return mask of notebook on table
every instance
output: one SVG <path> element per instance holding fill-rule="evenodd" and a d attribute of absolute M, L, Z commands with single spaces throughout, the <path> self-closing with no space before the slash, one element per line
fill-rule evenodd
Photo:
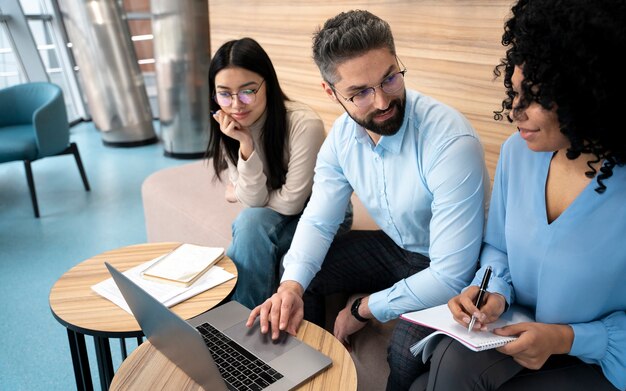
<path fill-rule="evenodd" d="M 468 330 L 454 320 L 448 306 L 445 304 L 434 307 L 401 315 L 402 318 L 413 323 L 435 329 L 431 334 L 412 345 L 410 351 L 416 356 L 422 351 L 422 359 L 425 363 L 431 355 L 433 350 L 442 336 L 446 335 L 455 339 L 468 348 L 474 351 L 481 351 L 496 348 L 518 338 L 514 336 L 499 336 L 492 332 L 493 329 L 516 323 L 534 321 L 528 310 L 522 307 L 513 305 L 496 321 L 488 325 L 488 331 Z"/>
<path fill-rule="evenodd" d="M 289 334 L 283 333 L 278 341 L 272 341 L 269 336 L 259 332 L 258 321 L 253 328 L 247 328 L 245 324 L 250 312 L 248 308 L 236 302 L 232 301 L 204 313 L 188 321 L 183 320 L 112 266 L 104 262 L 147 338 L 151 344 L 201 386 L 207 390 L 291 390 L 333 363 L 330 358 Z"/>
<path fill-rule="evenodd" d="M 173 284 L 184 287 L 188 287 L 195 282 L 206 272 L 224 256 L 224 248 L 218 247 L 209 247 L 196 245 L 187 243 L 183 243 L 169 253 L 161 257 L 147 268 L 141 272 L 143 278 L 160 282 Z"/>

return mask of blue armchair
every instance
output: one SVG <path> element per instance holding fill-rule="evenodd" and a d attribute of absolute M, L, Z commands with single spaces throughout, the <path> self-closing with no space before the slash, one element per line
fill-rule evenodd
<path fill-rule="evenodd" d="M 76 143 L 69 143 L 69 126 L 62 91 L 57 85 L 45 82 L 33 82 L 0 89 L 0 163 L 23 160 L 34 211 L 36 217 L 40 217 L 35 187 L 31 166 L 32 161 L 46 157 L 73 153 L 86 191 L 90 191 L 89 185 Z"/>

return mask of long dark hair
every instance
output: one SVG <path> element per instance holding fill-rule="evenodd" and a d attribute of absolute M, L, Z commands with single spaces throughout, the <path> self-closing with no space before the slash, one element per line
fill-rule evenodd
<path fill-rule="evenodd" d="M 244 38 L 237 40 L 232 40 L 225 43 L 217 50 L 210 63 L 208 76 L 210 100 L 209 106 L 211 113 L 221 109 L 213 98 L 215 94 L 215 77 L 217 73 L 226 68 L 233 67 L 239 67 L 260 75 L 265 81 L 267 107 L 266 108 L 266 120 L 261 133 L 261 138 L 263 145 L 269 177 L 268 182 L 270 188 L 275 189 L 279 188 L 284 184 L 287 171 L 284 160 L 284 151 L 287 134 L 286 112 L 285 101 L 289 100 L 280 87 L 274 67 L 269 57 L 262 47 L 254 40 L 250 38 Z M 217 178 L 221 180 L 221 174 L 227 167 L 227 158 L 233 165 L 237 165 L 239 145 L 238 141 L 224 135 L 220 130 L 219 123 L 210 115 L 210 139 L 206 154 L 213 157 L 213 164 Z"/>
<path fill-rule="evenodd" d="M 562 133 L 569 139 L 571 145 L 566 154 L 568 158 L 574 159 L 585 153 L 593 155 L 588 164 L 590 170 L 586 173 L 589 178 L 597 173 L 592 164 L 605 160 L 596 179 L 598 184 L 596 191 L 601 194 L 606 188 L 604 181 L 611 177 L 615 166 L 623 166 L 626 162 L 626 139 L 623 135 L 623 120 L 619 114 L 623 108 L 623 98 L 626 84 L 620 75 L 622 64 L 616 58 L 617 53 L 626 48 L 626 31 L 623 26 L 626 19 L 626 3 L 622 0 L 520 0 L 512 9 L 512 16 L 506 21 L 501 43 L 507 47 L 506 56 L 495 69 L 496 76 L 503 74 L 507 95 L 502 104 L 502 110 L 495 112 L 495 119 L 501 119 L 505 116 L 512 122 L 510 114 L 517 109 L 523 109 L 535 101 L 548 110 L 555 106 Z M 518 106 L 512 107 L 515 95 L 511 80 L 514 68 L 522 65 L 524 79 L 521 85 L 521 94 Z"/>

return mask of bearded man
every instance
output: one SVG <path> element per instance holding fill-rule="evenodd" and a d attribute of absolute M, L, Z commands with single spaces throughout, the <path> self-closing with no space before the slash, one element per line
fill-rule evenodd
<path fill-rule="evenodd" d="M 335 319 L 334 335 L 349 347 L 349 337 L 373 318 L 386 322 L 404 313 L 444 304 L 470 282 L 475 272 L 482 239 L 486 201 L 489 190 L 489 180 L 481 144 L 472 126 L 458 111 L 416 91 L 404 88 L 406 69 L 396 54 L 393 37 L 388 23 L 368 12 L 356 10 L 340 14 L 326 21 L 313 37 L 313 56 L 323 78 L 322 87 L 331 100 L 342 106 L 346 112 L 336 120 L 318 155 L 312 195 L 298 224 L 292 244 L 284 259 L 284 271 L 277 293 L 251 312 L 248 325 L 260 316 L 261 331 L 277 339 L 282 329 L 294 334 L 303 318 L 323 326 L 325 310 L 324 296 L 338 292 L 370 294 L 348 303 Z M 388 359 L 391 370 L 387 389 L 398 390 L 407 389 L 413 379 L 411 366 L 421 365 L 421 358 L 411 357 L 409 346 L 432 331 L 400 321 L 396 326 L 390 345 Z M 352 231 L 336 235 L 353 191 L 358 196 L 380 229 L 376 231 Z"/>

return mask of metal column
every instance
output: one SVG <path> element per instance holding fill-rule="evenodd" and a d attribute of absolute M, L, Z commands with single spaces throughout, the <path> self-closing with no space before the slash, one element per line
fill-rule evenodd
<path fill-rule="evenodd" d="M 165 155 L 180 158 L 198 158 L 203 156 L 209 142 L 208 125 L 208 69 L 210 54 L 209 27 L 208 0 L 151 0 L 153 38 L 157 81 L 161 137 L 165 151 Z"/>
<path fill-rule="evenodd" d="M 122 13 L 116 0 L 59 0 L 59 5 L 68 34 L 73 46 L 73 52 L 76 60 L 91 114 L 95 125 L 102 132 L 102 139 L 105 144 L 115 146 L 131 146 L 149 144 L 157 141 L 152 122 L 152 116 L 146 91 L 126 22 L 122 18 Z"/>

